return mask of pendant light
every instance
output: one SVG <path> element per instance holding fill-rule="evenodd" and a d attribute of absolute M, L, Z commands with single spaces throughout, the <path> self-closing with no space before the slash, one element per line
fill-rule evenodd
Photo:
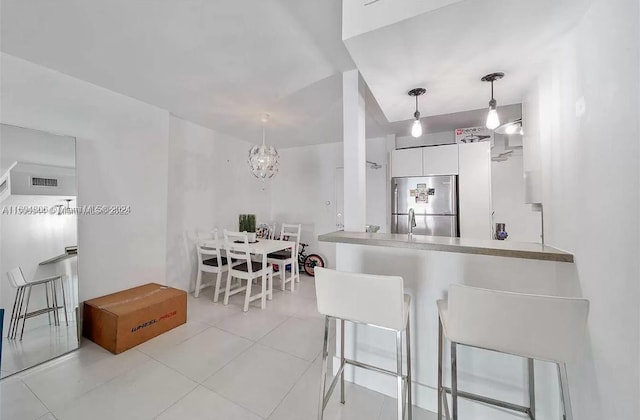
<path fill-rule="evenodd" d="M 494 81 L 498 80 L 504 77 L 504 73 L 500 72 L 495 72 L 482 77 L 482 81 L 491 83 L 491 99 L 489 103 L 489 109 L 486 122 L 486 127 L 491 130 L 495 130 L 496 128 L 500 126 L 500 122 L 497 110 L 497 102 L 494 97 Z"/>
<path fill-rule="evenodd" d="M 254 176 L 262 180 L 271 178 L 278 173 L 279 159 L 279 155 L 275 147 L 265 145 L 266 133 L 266 124 L 270 118 L 270 114 L 265 114 L 262 119 L 262 144 L 253 146 L 249 151 L 248 162 L 251 171 Z"/>
<path fill-rule="evenodd" d="M 414 88 L 408 92 L 408 95 L 415 97 L 416 109 L 414 115 L 415 120 L 412 125 L 411 131 L 411 135 L 416 138 L 421 137 L 423 133 L 423 129 L 420 120 L 420 113 L 418 109 L 418 96 L 425 94 L 426 90 L 423 88 Z"/>

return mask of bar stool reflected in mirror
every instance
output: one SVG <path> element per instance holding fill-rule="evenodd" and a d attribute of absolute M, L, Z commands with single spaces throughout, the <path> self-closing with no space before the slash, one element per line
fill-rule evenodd
<path fill-rule="evenodd" d="M 68 326 L 68 318 L 64 285 L 63 276 L 59 275 L 41 279 L 29 281 L 26 280 L 20 267 L 17 267 L 7 272 L 8 279 L 11 286 L 16 289 L 16 293 L 12 310 L 7 338 L 16 340 L 19 328 L 21 341 L 24 334 L 26 319 L 45 314 L 53 315 L 54 325 L 59 327 L 60 321 L 58 312 L 61 308 L 64 312 L 66 326 Z M 39 285 L 45 286 L 46 307 L 30 312 L 29 307 L 32 288 Z M 58 302 L 57 289 L 56 282 L 60 280 L 60 286 L 62 293 L 62 306 Z M 22 326 L 20 329 L 20 320 L 22 320 Z M 48 322 L 51 324 L 51 317 Z"/>
<path fill-rule="evenodd" d="M 446 419 L 458 420 L 458 397 L 480 402 L 525 414 L 531 419 L 535 420 L 534 360 L 551 362 L 557 365 L 560 387 L 561 403 L 565 420 L 573 420 L 569 391 L 566 363 L 572 360 L 583 344 L 590 301 L 585 299 L 525 294 L 484 289 L 460 285 L 450 285 L 447 300 L 438 300 L 439 321 L 438 382 L 438 419 L 445 415 Z M 527 358 L 530 407 L 514 404 L 459 390 L 457 382 L 457 349 L 459 345 L 467 346 Z M 443 387 L 443 361 L 445 336 L 451 343 L 451 388 Z M 451 394 L 452 405 L 450 414 L 447 394 Z"/>
<path fill-rule="evenodd" d="M 322 420 L 326 406 L 339 379 L 340 382 L 340 403 L 345 404 L 344 381 L 344 369 L 347 364 L 397 377 L 398 419 L 412 419 L 411 365 L 409 313 L 411 296 L 404 294 L 403 281 L 402 277 L 340 272 L 335 270 L 315 267 L 315 280 L 318 311 L 325 316 L 324 340 L 322 354 L 322 370 L 318 414 L 318 419 Z M 393 331 L 396 335 L 396 356 L 397 368 L 395 372 L 346 358 L 344 353 L 345 321 Z M 325 393 L 328 359 L 328 336 L 331 319 L 340 321 L 340 364 L 337 374 Z M 405 331 L 406 345 L 406 375 L 403 371 L 402 335 Z"/>

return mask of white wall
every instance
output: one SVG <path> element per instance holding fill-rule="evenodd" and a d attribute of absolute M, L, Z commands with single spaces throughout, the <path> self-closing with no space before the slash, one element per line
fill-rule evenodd
<path fill-rule="evenodd" d="M 264 184 L 249 173 L 246 161 L 247 154 L 251 145 L 247 142 L 229 137 L 171 115 L 169 132 L 167 224 L 167 284 L 185 290 L 194 290 L 197 266 L 195 244 L 197 230 L 208 231 L 217 227 L 221 238 L 224 229 L 238 230 L 238 214 L 243 213 L 255 213 L 258 221 L 270 221 L 270 211 L 269 182 Z"/>
<path fill-rule="evenodd" d="M 506 223 L 506 229 L 509 235 L 506 241 L 529 242 L 541 242 L 541 220 L 540 213 L 533 210 L 531 205 L 525 203 L 525 192 L 523 172 L 523 156 L 522 149 L 517 149 L 504 161 L 492 161 L 491 165 L 492 181 L 492 205 L 493 209 L 492 226 L 495 230 L 495 223 Z"/>
<path fill-rule="evenodd" d="M 542 201 L 545 211 L 545 239 L 548 244 L 572 251 L 576 256 L 575 273 L 583 296 L 590 300 L 589 337 L 583 357 L 569 369 L 575 419 L 636 419 L 640 410 L 640 349 L 639 230 L 639 101 L 639 63 L 638 2 L 628 0 L 594 0 L 590 9 L 577 27 L 558 44 L 548 64 L 531 90 L 523 106 L 524 116 L 540 114 L 535 127 L 525 129 L 527 133 L 537 133 L 541 151 Z"/>
<path fill-rule="evenodd" d="M 77 167 L 79 204 L 87 205 L 120 204 L 131 206 L 131 214 L 127 216 L 82 216 L 78 217 L 79 273 L 79 293 L 82 300 L 150 282 L 164 283 L 166 275 L 167 191 L 168 132 L 169 116 L 167 112 L 155 107 L 3 53 L 1 57 L 1 69 L 0 122 L 52 132 L 71 135 L 77 138 Z"/>

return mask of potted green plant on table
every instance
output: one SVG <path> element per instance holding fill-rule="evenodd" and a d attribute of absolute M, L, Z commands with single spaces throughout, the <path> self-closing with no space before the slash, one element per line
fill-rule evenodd
<path fill-rule="evenodd" d="M 239 232 L 248 232 L 248 238 L 250 242 L 256 242 L 256 218 L 254 214 L 240 214 L 239 217 Z"/>

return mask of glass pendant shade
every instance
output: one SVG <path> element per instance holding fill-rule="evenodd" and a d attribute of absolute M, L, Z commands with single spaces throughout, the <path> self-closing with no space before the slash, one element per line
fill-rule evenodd
<path fill-rule="evenodd" d="M 279 155 L 275 147 L 263 144 L 261 145 L 256 145 L 251 148 L 249 152 L 248 162 L 252 173 L 256 178 L 265 179 L 271 178 L 278 173 L 279 165 Z"/>
<path fill-rule="evenodd" d="M 270 179 L 278 173 L 279 165 L 279 155 L 276 148 L 265 144 L 265 129 L 263 124 L 263 139 L 262 144 L 253 146 L 249 151 L 248 160 L 249 167 L 252 173 L 256 178 L 263 179 Z M 265 123 L 268 117 L 266 116 L 262 123 Z"/>
<path fill-rule="evenodd" d="M 422 125 L 420 121 L 421 120 L 416 119 L 412 125 L 411 134 L 414 138 L 417 138 L 422 136 L 423 132 Z"/>

